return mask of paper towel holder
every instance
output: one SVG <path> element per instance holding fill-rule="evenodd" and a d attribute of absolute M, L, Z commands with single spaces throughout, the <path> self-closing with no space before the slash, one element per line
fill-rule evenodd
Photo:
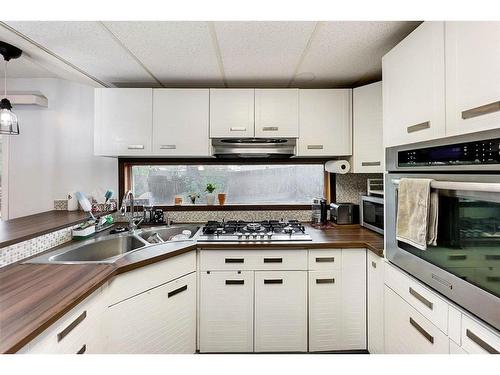
<path fill-rule="evenodd" d="M 349 172 L 350 170 L 350 163 L 346 160 L 331 160 L 326 162 L 325 163 L 325 171 L 332 173 L 345 174 Z"/>

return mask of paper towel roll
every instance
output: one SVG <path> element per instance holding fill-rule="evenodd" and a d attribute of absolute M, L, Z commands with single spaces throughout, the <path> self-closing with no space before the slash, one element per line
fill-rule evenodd
<path fill-rule="evenodd" d="M 350 163 L 346 160 L 333 160 L 325 163 L 325 170 L 328 172 L 332 173 L 345 174 L 349 172 L 350 168 Z"/>

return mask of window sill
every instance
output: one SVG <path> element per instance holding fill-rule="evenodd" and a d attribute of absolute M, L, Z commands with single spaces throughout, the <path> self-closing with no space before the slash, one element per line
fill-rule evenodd
<path fill-rule="evenodd" d="M 182 205 L 155 206 L 156 208 L 160 208 L 166 211 L 261 211 L 278 210 L 282 211 L 303 210 L 311 210 L 311 204 L 258 204 L 254 205 L 242 204 L 213 205 L 197 204 L 194 205 L 190 204 L 185 204 Z"/>

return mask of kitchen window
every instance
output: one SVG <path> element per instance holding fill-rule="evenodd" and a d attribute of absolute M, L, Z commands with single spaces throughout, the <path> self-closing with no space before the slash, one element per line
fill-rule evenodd
<path fill-rule="evenodd" d="M 149 199 L 150 203 L 157 206 L 173 206 L 176 195 L 182 197 L 183 206 L 192 206 L 188 196 L 192 194 L 199 194 L 200 198 L 196 199 L 196 205 L 206 205 L 205 190 L 207 184 L 212 182 L 216 187 L 215 193 L 226 193 L 226 205 L 310 205 L 314 197 L 324 197 L 326 192 L 324 167 L 323 163 L 299 163 L 291 164 L 285 163 L 269 164 L 212 164 L 208 163 L 164 164 L 142 164 L 136 165 L 132 163 L 125 167 L 125 189 L 131 189 L 136 198 Z"/>

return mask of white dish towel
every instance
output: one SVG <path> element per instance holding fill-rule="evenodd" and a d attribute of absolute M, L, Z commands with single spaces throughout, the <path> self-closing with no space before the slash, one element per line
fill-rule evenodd
<path fill-rule="evenodd" d="M 398 204 L 396 230 L 396 239 L 411 245 L 421 250 L 427 250 L 428 245 L 436 246 L 437 236 L 438 210 L 438 203 L 439 201 L 437 192 L 431 192 L 431 187 L 432 179 L 402 178 L 399 183 L 398 196 Z"/>

